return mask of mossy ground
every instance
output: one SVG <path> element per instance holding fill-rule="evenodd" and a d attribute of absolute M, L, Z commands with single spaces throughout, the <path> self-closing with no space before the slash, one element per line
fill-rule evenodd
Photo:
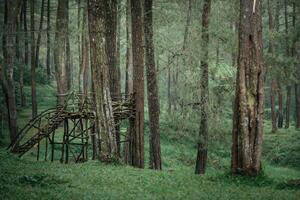
<path fill-rule="evenodd" d="M 276 134 L 270 134 L 270 124 L 266 121 L 265 128 L 263 162 L 263 174 L 257 178 L 245 177 L 233 177 L 229 175 L 230 161 L 230 120 L 223 122 L 223 128 L 217 130 L 213 129 L 210 138 L 208 167 L 206 176 L 199 176 L 194 174 L 196 150 L 196 143 L 198 127 L 197 120 L 187 120 L 165 117 L 163 112 L 161 122 L 161 142 L 163 161 L 163 171 L 155 171 L 147 169 L 137 169 L 117 163 L 107 164 L 91 160 L 85 163 L 75 164 L 61 164 L 58 160 L 52 163 L 48 161 L 36 161 L 34 151 L 20 158 L 7 152 L 5 148 L 8 138 L 4 136 L 1 141 L 0 156 L 0 199 L 133 199 L 273 199 L 300 199 L 300 188 L 299 184 L 300 176 L 299 148 L 300 132 L 292 128 L 285 130 L 281 130 Z M 19 112 L 19 124 L 24 125 L 30 116 L 30 107 Z M 148 124 L 146 121 L 146 134 L 145 159 L 148 160 Z M 49 104 L 45 102 L 41 110 Z"/>

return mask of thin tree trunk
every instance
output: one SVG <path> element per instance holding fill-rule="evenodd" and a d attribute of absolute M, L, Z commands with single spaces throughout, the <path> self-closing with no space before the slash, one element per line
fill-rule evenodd
<path fill-rule="evenodd" d="M 291 90 L 292 90 L 291 86 L 287 86 L 286 91 L 287 89 L 286 104 L 286 111 L 285 109 L 286 113 L 285 111 L 286 116 L 285 117 L 286 119 L 285 124 L 285 128 L 287 129 L 289 128 L 290 120 L 290 112 L 291 96 Z"/>
<path fill-rule="evenodd" d="M 81 51 L 80 61 L 81 59 L 79 74 L 79 91 L 84 94 L 87 95 L 88 87 L 88 78 L 89 60 L 89 56 L 88 51 L 89 53 L 88 43 L 89 43 L 88 39 L 87 20 L 87 8 L 85 8 L 83 12 L 82 26 L 81 37 Z"/>
<path fill-rule="evenodd" d="M 183 51 L 183 64 L 185 68 L 186 66 L 186 57 L 187 53 L 186 50 L 188 43 L 189 28 L 191 23 L 192 15 L 192 0 L 188 0 L 188 7 L 186 21 L 184 36 L 182 51 Z"/>
<path fill-rule="evenodd" d="M 256 176 L 260 174 L 262 169 L 261 162 L 263 127 L 264 94 L 264 72 L 262 54 L 262 31 L 261 0 L 252 1 L 244 0 L 240 0 L 240 19 L 238 64 L 236 94 L 233 122 L 233 127 L 232 136 L 233 140 L 232 149 L 232 163 L 231 170 L 234 175 L 240 174 L 245 175 Z"/>
<path fill-rule="evenodd" d="M 300 127 L 300 88 L 299 84 L 295 84 L 295 96 L 296 112 L 296 128 L 299 129 Z"/>
<path fill-rule="evenodd" d="M 126 35 L 127 39 L 126 46 L 127 44 L 126 55 L 126 62 L 125 81 L 125 94 L 128 95 L 133 93 L 133 66 L 132 47 L 132 34 L 131 15 L 131 0 L 127 0 L 126 11 Z M 132 158 L 130 155 L 131 149 L 130 142 L 126 142 L 124 145 L 124 161 L 127 165 L 132 163 Z M 130 140 L 132 132 L 132 126 L 130 125 L 127 129 L 127 140 Z M 130 121 L 129 119 L 129 125 Z"/>
<path fill-rule="evenodd" d="M 281 85 L 279 81 L 277 81 L 277 92 L 276 92 L 278 96 L 278 112 L 277 116 L 278 128 L 282 128 L 283 126 L 283 100 L 282 89 Z M 277 0 L 276 2 L 276 6 L 275 21 L 276 32 L 279 33 L 279 26 L 280 8 L 280 0 Z"/>
<path fill-rule="evenodd" d="M 152 8 L 153 4 L 152 0 L 146 0 L 144 6 L 144 26 L 145 34 L 146 66 L 147 81 L 148 101 L 150 132 L 149 144 L 150 148 L 149 152 L 150 154 L 150 159 L 149 163 L 151 169 L 155 169 L 162 170 L 161 161 L 160 138 L 159 123 L 159 116 L 160 112 L 158 91 L 157 78 L 155 64 L 153 37 Z"/>
<path fill-rule="evenodd" d="M 278 81 L 277 83 L 277 87 L 278 101 L 278 128 L 283 128 L 283 98 L 281 85 Z"/>
<path fill-rule="evenodd" d="M 47 50 L 46 65 L 47 75 L 48 81 L 50 81 L 51 71 L 51 62 L 50 58 L 51 60 L 50 54 L 51 54 L 50 50 L 51 40 L 50 34 L 51 28 L 51 17 L 50 19 L 51 14 L 50 9 L 51 11 L 50 6 L 50 0 L 47 0 Z"/>
<path fill-rule="evenodd" d="M 171 68 L 170 63 L 171 63 L 170 59 L 171 59 L 169 56 L 168 60 L 168 64 L 167 68 L 168 66 L 167 81 L 167 87 L 168 103 L 168 113 L 170 116 L 172 107 L 171 98 L 172 98 L 171 95 Z"/>
<path fill-rule="evenodd" d="M 118 0 L 117 3 L 117 24 L 116 43 L 116 71 L 115 75 L 116 80 L 115 87 L 116 94 L 119 96 L 121 96 L 121 81 L 120 62 L 120 48 L 121 30 L 121 0 Z M 120 127 L 118 124 L 116 127 L 116 136 L 118 152 L 118 156 L 121 157 L 121 140 Z"/>
<path fill-rule="evenodd" d="M 31 42 L 30 40 L 31 48 L 31 94 L 32 112 L 32 118 L 34 118 L 37 114 L 37 108 L 36 91 L 36 56 L 35 58 L 36 53 L 35 48 L 36 50 L 35 43 L 35 20 L 34 16 L 35 8 L 35 4 L 34 0 L 30 0 L 30 18 L 31 26 L 30 24 L 31 36 Z"/>
<path fill-rule="evenodd" d="M 39 66 L 39 54 L 40 50 L 41 38 L 42 35 L 41 35 L 43 28 L 44 15 L 44 11 L 45 5 L 44 7 L 45 1 L 46 0 L 42 0 L 41 5 L 40 21 L 38 34 L 36 47 L 35 58 L 35 62 L 36 60 L 35 65 L 36 70 Z"/>
<path fill-rule="evenodd" d="M 142 5 L 141 1 L 133 0 L 131 3 L 132 28 L 132 38 L 133 60 L 133 90 L 135 97 L 135 116 L 134 120 L 131 120 L 132 130 L 132 136 L 130 139 L 131 147 L 132 165 L 140 168 L 144 168 L 144 59 L 143 36 L 143 28 L 142 9 Z"/>
<path fill-rule="evenodd" d="M 272 127 L 272 131 L 274 134 L 277 130 L 277 126 L 276 113 L 275 104 L 276 86 L 276 80 L 273 74 L 272 76 L 271 85 L 271 111 Z M 274 24 L 273 20 L 271 4 L 270 5 L 270 0 L 268 0 L 268 6 L 269 24 L 269 44 L 268 53 L 273 56 L 274 51 L 273 44 L 272 36 L 274 29 Z"/>
<path fill-rule="evenodd" d="M 203 5 L 202 24 L 202 45 L 203 57 L 201 60 L 201 71 L 202 73 L 200 85 L 201 92 L 200 105 L 200 114 L 201 118 L 200 123 L 199 138 L 197 152 L 197 156 L 195 174 L 205 174 L 207 159 L 208 134 L 208 114 L 209 100 L 208 102 L 209 96 L 209 89 L 208 87 L 209 83 L 208 64 L 209 30 L 209 26 L 211 6 L 211 0 L 205 0 Z"/>
<path fill-rule="evenodd" d="M 290 111 L 291 93 L 291 87 L 288 82 L 288 86 L 286 88 L 287 93 L 286 97 L 286 101 L 285 118 L 285 127 L 286 129 L 289 128 L 290 118 Z M 286 51 L 286 56 L 288 57 L 290 56 L 290 52 L 288 32 L 289 32 L 288 21 L 287 4 L 287 0 L 284 1 L 285 20 L 285 33 Z"/>
<path fill-rule="evenodd" d="M 20 62 L 20 75 L 19 81 L 20 93 L 20 97 L 21 107 L 23 107 L 25 106 L 25 102 L 24 85 L 24 70 L 25 64 L 26 66 L 25 59 L 24 50 L 21 51 L 20 61 L 22 60 L 22 62 Z M 23 25 L 24 15 L 23 13 L 25 12 L 24 9 L 26 9 L 25 4 L 25 2 L 23 2 L 22 10 L 20 16 L 19 24 L 18 25 L 20 30 L 24 31 L 24 29 L 22 30 Z M 25 40 L 25 34 L 21 34 L 22 41 L 21 39 L 20 44 L 21 42 L 22 44 Z M 23 44 L 21 46 L 22 49 L 23 45 Z"/>
<path fill-rule="evenodd" d="M 300 90 L 299 82 L 296 82 L 294 86 L 295 96 L 295 126 L 296 128 L 300 128 L 300 93 L 299 88 Z M 293 7 L 293 21 L 292 19 L 293 27 L 294 31 L 296 28 L 296 3 L 295 1 L 292 3 Z M 294 65 L 296 69 L 296 76 L 298 79 L 298 81 L 300 77 L 299 68 L 299 63 L 295 62 Z M 297 43 L 293 42 L 291 51 L 292 55 L 292 57 L 294 57 L 296 53 L 296 44 Z"/>
<path fill-rule="evenodd" d="M 83 22 L 84 20 L 85 17 L 84 14 L 85 11 L 83 11 L 83 15 L 82 15 L 81 14 L 81 0 L 77 0 L 77 25 L 78 33 L 77 37 L 78 47 L 78 53 L 79 65 L 78 69 L 80 70 L 81 68 L 82 62 L 83 64 L 82 59 L 82 55 L 83 53 L 81 52 L 82 48 L 83 43 L 84 44 L 82 40 L 81 42 L 81 38 L 83 33 L 80 34 L 80 27 L 81 23 L 80 24 L 81 20 L 81 16 L 82 16 L 82 21 Z M 81 29 L 83 32 L 84 28 L 83 28 Z M 81 87 L 79 84 L 79 88 Z M 82 25 L 83 27 L 83 23 L 82 23 Z"/>
<path fill-rule="evenodd" d="M 110 93 L 108 63 L 108 56 L 106 50 L 106 43 L 107 41 L 103 39 L 106 35 L 105 24 L 106 26 L 106 13 L 109 8 L 108 4 L 103 0 L 88 0 L 88 14 L 89 28 L 90 42 L 91 56 L 92 78 L 93 82 L 96 108 L 96 121 L 97 131 L 99 132 L 101 141 L 100 145 L 101 149 L 100 154 L 100 159 L 105 160 L 117 156 L 117 150 L 116 137 L 115 126 L 112 109 L 112 102 Z"/>

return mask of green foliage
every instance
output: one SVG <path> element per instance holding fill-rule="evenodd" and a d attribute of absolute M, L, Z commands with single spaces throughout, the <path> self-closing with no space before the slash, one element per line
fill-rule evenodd
<path fill-rule="evenodd" d="M 267 142 L 264 142 L 263 151 L 265 159 L 274 164 L 289 167 L 294 167 L 299 169 L 300 167 L 300 145 L 299 140 L 300 142 L 300 137 L 299 130 L 295 130 L 294 128 L 291 128 L 287 130 L 280 130 L 274 134 L 267 132 L 268 134 L 265 135 L 265 141 Z"/>

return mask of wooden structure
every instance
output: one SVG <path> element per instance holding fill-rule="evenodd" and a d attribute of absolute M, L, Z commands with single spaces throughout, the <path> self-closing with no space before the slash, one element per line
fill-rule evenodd
<path fill-rule="evenodd" d="M 95 115 L 93 101 L 87 96 L 73 92 L 70 94 L 66 95 L 65 105 L 45 110 L 36 117 L 28 122 L 20 131 L 16 139 L 11 143 L 9 147 L 13 153 L 15 153 L 21 156 L 32 149 L 36 149 L 37 151 L 36 155 L 38 161 L 41 157 L 41 147 L 44 146 L 44 160 L 47 160 L 50 153 L 51 162 L 56 158 L 55 153 L 58 148 L 60 151 L 59 157 L 61 162 L 68 163 L 71 156 L 75 162 L 82 162 L 88 160 L 88 152 L 90 144 L 89 139 L 94 139 L 95 130 L 94 123 Z M 117 97 L 113 97 L 113 111 L 116 124 L 118 124 L 123 120 L 134 116 L 134 104 L 132 95 L 127 96 L 123 96 Z"/>

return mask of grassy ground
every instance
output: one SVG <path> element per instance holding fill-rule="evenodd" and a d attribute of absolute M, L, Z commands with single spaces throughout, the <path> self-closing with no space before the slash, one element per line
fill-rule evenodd
<path fill-rule="evenodd" d="M 290 199 L 299 199 L 300 193 L 299 181 L 300 177 L 300 146 L 299 142 L 300 138 L 299 131 L 292 128 L 288 130 L 281 130 L 276 134 L 270 134 L 270 125 L 267 121 L 264 139 L 264 173 L 256 178 L 231 177 L 229 173 L 230 163 L 230 120 L 215 122 L 217 127 L 227 127 L 221 129 L 213 128 L 210 139 L 208 167 L 207 174 L 203 176 L 194 175 L 196 147 L 195 142 L 198 132 L 197 120 L 185 120 L 175 116 L 171 119 L 162 117 L 161 130 L 163 165 L 163 171 L 159 172 L 146 169 L 137 169 L 119 164 L 106 164 L 95 161 L 91 161 L 80 164 L 61 164 L 57 161 L 53 162 L 36 161 L 34 152 L 29 153 L 20 159 L 4 150 L 8 140 L 4 139 L 0 148 L 0 199 L 133 199 Z M 30 108 L 19 111 L 21 125 L 27 121 L 30 115 Z M 145 155 L 148 161 L 148 144 L 146 144 Z M 146 142 L 148 135 L 148 131 L 146 127 Z M 44 102 L 44 107 L 49 103 Z M 190 116 L 188 119 L 194 118 Z"/>

